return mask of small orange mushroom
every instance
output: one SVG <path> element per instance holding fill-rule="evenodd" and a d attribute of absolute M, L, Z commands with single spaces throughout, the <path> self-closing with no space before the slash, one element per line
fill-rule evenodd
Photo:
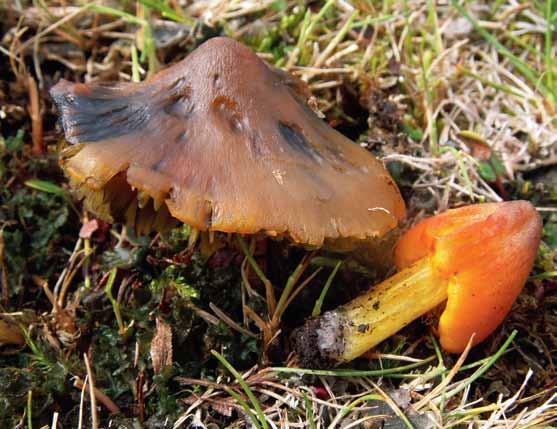
<path fill-rule="evenodd" d="M 442 347 L 449 352 L 461 353 L 474 333 L 473 345 L 483 341 L 504 319 L 523 287 L 531 270 L 541 237 L 542 224 L 539 216 L 531 203 L 524 201 L 473 205 L 449 211 L 423 221 L 407 232 L 400 241 L 395 252 L 395 259 L 398 269 L 405 269 L 428 255 L 439 276 L 447 280 L 447 304 L 439 322 L 439 334 Z"/>
<path fill-rule="evenodd" d="M 124 220 L 136 226 L 139 233 L 166 229 L 178 220 L 202 231 L 218 231 L 286 237 L 295 243 L 314 247 L 323 245 L 346 250 L 363 241 L 378 241 L 396 227 L 405 214 L 405 206 L 396 185 L 380 161 L 320 120 L 307 105 L 304 84 L 286 73 L 269 67 L 245 46 L 226 38 L 214 38 L 203 44 L 185 59 L 141 83 L 76 84 L 61 80 L 50 92 L 60 112 L 66 138 L 72 145 L 61 154 L 61 165 L 88 209 L 107 221 Z"/>
<path fill-rule="evenodd" d="M 395 251 L 395 260 L 400 271 L 365 294 L 337 309 L 310 320 L 294 334 L 295 347 L 303 363 L 327 365 L 349 361 L 359 356 L 417 318 L 446 301 L 446 306 L 440 318 L 438 331 L 442 347 L 449 352 L 462 352 L 472 337 L 473 346 L 484 340 L 501 323 L 525 284 L 533 263 L 540 241 L 542 226 L 540 217 L 531 203 L 524 201 L 472 205 L 448 211 L 420 222 L 402 236 Z"/>

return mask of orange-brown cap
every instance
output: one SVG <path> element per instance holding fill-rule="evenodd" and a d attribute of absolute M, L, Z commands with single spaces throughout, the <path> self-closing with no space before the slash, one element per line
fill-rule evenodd
<path fill-rule="evenodd" d="M 271 69 L 246 47 L 228 38 L 214 38 L 203 44 L 184 60 L 141 83 L 89 84 L 58 83 L 50 92 L 60 111 L 66 139 L 75 145 L 61 155 L 61 164 L 75 186 L 79 188 L 89 209 L 110 220 L 126 216 L 147 228 L 167 223 L 152 218 L 170 216 L 198 229 L 249 234 L 261 232 L 273 236 L 285 236 L 297 243 L 319 246 L 326 242 L 347 239 L 363 240 L 383 236 L 396 226 L 405 213 L 404 203 L 394 182 L 382 164 L 369 153 L 328 126 L 307 107 L 300 82 L 282 72 Z"/>
<path fill-rule="evenodd" d="M 395 258 L 398 268 L 405 268 L 423 257 L 431 257 L 431 263 L 442 281 L 447 283 L 448 297 L 446 307 L 440 319 L 439 328 L 440 341 L 444 349 L 451 352 L 462 352 L 474 333 L 473 345 L 481 342 L 501 323 L 522 289 L 532 268 L 541 237 L 542 225 L 540 217 L 531 203 L 524 201 L 472 205 L 448 211 L 420 222 L 403 235 L 395 251 Z"/>

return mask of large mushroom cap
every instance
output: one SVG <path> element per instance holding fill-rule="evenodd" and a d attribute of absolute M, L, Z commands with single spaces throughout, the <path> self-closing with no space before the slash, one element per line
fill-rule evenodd
<path fill-rule="evenodd" d="M 272 236 L 289 236 L 294 242 L 317 246 L 327 242 L 381 237 L 396 226 L 405 213 L 404 203 L 395 184 L 381 163 L 370 154 L 321 121 L 307 106 L 296 82 L 286 74 L 272 70 L 246 47 L 228 38 L 214 38 L 203 44 L 184 60 L 141 83 L 79 84 L 61 81 L 50 91 L 60 111 L 66 139 L 77 146 L 70 147 L 61 155 L 61 164 L 82 195 L 89 209 L 110 220 L 127 217 L 146 230 L 167 225 L 170 216 L 198 229 L 249 234 L 263 232 Z"/>

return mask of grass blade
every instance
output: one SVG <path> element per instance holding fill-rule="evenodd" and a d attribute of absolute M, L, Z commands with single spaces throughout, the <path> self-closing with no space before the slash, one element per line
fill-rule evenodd
<path fill-rule="evenodd" d="M 25 181 L 25 185 L 33 189 L 65 198 L 66 196 L 64 189 L 53 183 L 46 181 L 35 179 Z"/>
<path fill-rule="evenodd" d="M 179 23 L 192 26 L 195 25 L 195 20 L 187 16 L 183 13 L 180 13 L 168 6 L 166 3 L 159 0 L 140 0 L 140 3 L 143 5 L 156 10 L 164 17 Z"/>
<path fill-rule="evenodd" d="M 105 288 L 105 292 L 113 308 L 119 329 L 120 336 L 125 334 L 126 329 L 122 319 L 120 305 L 114 297 L 112 293 L 112 289 L 117 273 L 117 268 L 113 268 L 110 273 Z"/>
<path fill-rule="evenodd" d="M 553 35 L 552 8 L 552 0 L 546 0 L 546 12 L 545 16 L 546 20 L 546 27 L 544 45 L 545 74 L 547 87 L 552 91 L 552 102 L 556 102 L 557 100 L 555 97 L 557 90 L 554 86 L 553 67 Z"/>
<path fill-rule="evenodd" d="M 131 48 L 132 72 L 132 82 L 140 82 L 141 78 L 140 77 L 140 68 L 138 55 L 136 45 L 132 43 Z"/>
<path fill-rule="evenodd" d="M 518 332 L 514 329 L 508 338 L 494 355 L 483 365 L 474 372 L 469 378 L 462 382 L 458 384 L 455 388 L 444 394 L 440 397 L 433 400 L 433 402 L 437 404 L 448 399 L 464 390 L 467 387 L 477 380 L 491 368 L 499 358 L 503 355 L 514 339 Z"/>
<path fill-rule="evenodd" d="M 316 317 L 320 315 L 322 307 L 324 300 L 333 281 L 343 261 L 338 261 L 333 270 L 327 280 L 321 292 L 319 297 L 315 303 L 314 307 L 312 311 L 312 317 Z"/>
<path fill-rule="evenodd" d="M 257 262 L 251 253 L 244 239 L 239 235 L 237 235 L 237 239 L 241 249 L 243 252 L 249 264 L 265 287 L 268 310 L 269 314 L 269 318 L 273 317 L 276 309 L 276 300 L 273 287 L 270 281 L 263 272 L 259 266 Z"/>
<path fill-rule="evenodd" d="M 242 407 L 253 423 L 254 425 L 257 429 L 261 429 L 261 426 L 256 416 L 254 415 L 246 401 L 236 392 L 232 389 L 228 387 L 224 387 L 225 391 L 233 397 Z"/>
<path fill-rule="evenodd" d="M 329 370 L 306 369 L 300 368 L 278 367 L 269 368 L 275 372 L 284 373 L 291 373 L 305 375 L 327 376 L 338 377 L 358 377 L 363 376 L 365 377 L 374 376 L 378 377 L 393 374 L 399 373 L 414 369 L 424 365 L 434 360 L 436 356 L 431 356 L 419 362 L 397 367 L 378 370 L 359 370 L 351 369 Z"/>
<path fill-rule="evenodd" d="M 302 49 L 307 40 L 311 35 L 314 29 L 314 28 L 329 10 L 330 8 L 334 6 L 335 2 L 334 0 L 328 0 L 320 9 L 318 13 L 313 16 L 309 15 L 310 17 L 309 22 L 306 27 L 301 29 L 300 36 L 297 44 L 298 48 Z"/>
<path fill-rule="evenodd" d="M 28 390 L 27 401 L 27 425 L 28 429 L 32 429 L 33 428 L 32 419 L 32 390 Z"/>
<path fill-rule="evenodd" d="M 258 418 L 262 425 L 262 428 L 268 429 L 267 421 L 266 420 L 260 404 L 252 391 L 239 372 L 220 354 L 213 350 L 211 352 L 229 372 L 233 375 L 236 380 L 240 385 L 250 400 L 253 406 L 256 411 Z"/>
<path fill-rule="evenodd" d="M 316 425 L 315 420 L 312 404 L 310 400 L 306 394 L 304 392 L 303 397 L 304 401 L 304 405 L 306 412 L 306 421 L 309 422 L 309 428 L 312 429 L 316 429 Z"/>
<path fill-rule="evenodd" d="M 555 98 L 555 91 L 547 88 L 541 81 L 539 74 L 527 65 L 526 63 L 516 56 L 495 37 L 481 26 L 456 0 L 451 0 L 451 3 L 455 9 L 457 9 L 460 14 L 471 23 L 475 30 L 488 42 L 493 45 L 498 52 L 509 60 L 524 77 L 547 98 L 551 95 Z"/>
<path fill-rule="evenodd" d="M 143 26 L 148 25 L 148 23 L 146 20 L 138 18 L 135 16 L 126 12 L 107 6 L 96 4 L 92 4 L 87 7 L 94 11 L 102 14 L 115 16 L 124 19 L 130 23 Z"/>
<path fill-rule="evenodd" d="M 81 216 L 79 212 L 71 199 L 63 188 L 53 183 L 46 181 L 36 179 L 32 179 L 25 182 L 25 184 L 27 187 L 63 198 L 70 207 L 79 218 Z"/>

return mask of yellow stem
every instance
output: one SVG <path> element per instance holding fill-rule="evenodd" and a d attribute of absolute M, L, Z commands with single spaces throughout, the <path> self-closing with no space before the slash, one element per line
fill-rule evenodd
<path fill-rule="evenodd" d="M 392 335 L 417 318 L 426 313 L 447 299 L 447 284 L 445 280 L 435 276 L 428 258 L 424 258 L 381 283 L 365 294 L 357 298 L 336 310 L 342 319 L 347 322 L 343 329 L 344 337 L 344 348 L 340 361 L 349 361 L 359 356 Z"/>
<path fill-rule="evenodd" d="M 420 316 L 426 313 L 447 299 L 448 281 L 436 275 L 429 258 L 423 258 L 411 266 L 403 270 L 379 284 L 363 295 L 340 307 L 308 321 L 294 332 L 292 336 L 294 346 L 301 366 L 313 366 L 328 367 L 353 360 L 395 333 Z"/>

